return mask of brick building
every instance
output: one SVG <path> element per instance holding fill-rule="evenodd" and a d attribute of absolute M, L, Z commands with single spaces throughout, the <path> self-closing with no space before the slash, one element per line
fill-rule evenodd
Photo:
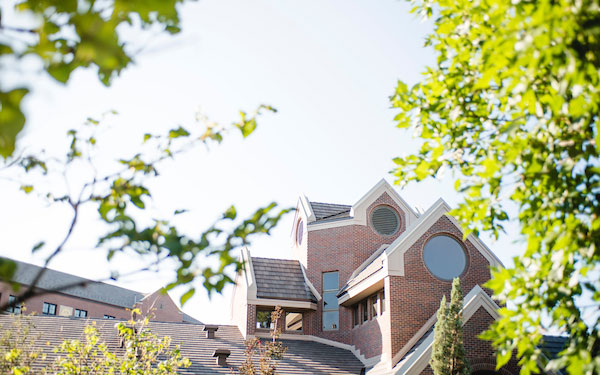
<path fill-rule="evenodd" d="M 456 219 L 448 215 L 450 207 L 441 199 L 423 213 L 416 213 L 388 183 L 382 180 L 353 205 L 346 205 L 312 202 L 304 195 L 299 198 L 293 227 L 291 233 L 293 260 L 255 258 L 246 249 L 242 255 L 246 263 L 245 272 L 238 276 L 232 304 L 232 318 L 244 336 L 267 337 L 271 325 L 269 312 L 280 305 L 286 313 L 282 324 L 283 338 L 324 343 L 351 351 L 364 365 L 367 374 L 428 374 L 437 309 L 444 293 L 449 298 L 453 277 L 460 277 L 465 298 L 463 311 L 466 349 L 475 374 L 496 373 L 495 357 L 490 344 L 476 338 L 497 316 L 497 305 L 482 286 L 490 277 L 490 266 L 501 266 L 500 261 L 484 243 L 470 234 L 465 240 Z M 497 372 L 506 375 L 519 373 L 514 360 Z"/>
<path fill-rule="evenodd" d="M 490 266 L 501 266 L 500 261 L 485 244 L 471 234 L 464 239 L 460 226 L 448 213 L 450 208 L 441 198 L 424 213 L 415 212 L 388 183 L 382 180 L 353 205 L 312 202 L 303 195 L 299 198 L 291 235 L 292 259 L 275 259 L 252 257 L 248 248 L 241 252 L 246 268 L 237 276 L 231 306 L 232 325 L 205 325 L 182 313 L 168 296 L 155 292 L 148 295 L 50 270 L 44 276 L 38 285 L 42 289 L 62 291 L 47 293 L 28 301 L 28 309 L 43 315 L 34 318 L 42 334 L 51 330 L 56 340 L 75 337 L 82 332 L 87 319 L 79 319 L 83 310 L 88 319 L 96 320 L 104 341 L 118 350 L 114 326 L 108 323 L 107 318 L 128 319 L 128 308 L 135 306 L 153 312 L 153 326 L 159 334 L 168 334 L 192 362 L 192 367 L 182 372 L 189 375 L 226 373 L 242 364 L 244 357 L 244 339 L 252 336 L 269 337 L 272 324 L 269 313 L 277 306 L 283 307 L 282 339 L 288 350 L 279 367 L 279 374 L 391 374 L 408 375 L 433 374 L 428 364 L 431 356 L 436 312 L 443 295 L 449 298 L 453 277 L 460 277 L 465 298 L 463 312 L 466 350 L 474 375 L 518 375 L 519 369 L 514 359 L 497 371 L 495 357 L 490 344 L 476 338 L 498 317 L 496 304 L 482 286 L 490 277 Z M 27 286 L 40 267 L 20 263 L 15 281 Z M 556 355 L 561 349 L 565 339 L 547 337 L 548 356 Z M 0 304 L 6 303 L 12 294 L 7 285 L 0 284 Z M 39 343 L 51 359 L 53 354 L 44 343 Z M 218 353 L 226 353 L 227 359 L 213 360 Z M 81 285 L 75 288 L 61 288 L 73 284 Z M 0 316 L 0 327 L 7 316 Z"/>
<path fill-rule="evenodd" d="M 163 293 L 159 290 L 146 294 L 117 286 L 90 280 L 70 274 L 50 269 L 47 269 L 37 283 L 37 290 L 42 292 L 27 301 L 26 305 L 27 313 L 43 315 L 82 318 L 121 319 L 125 320 L 131 318 L 131 308 L 138 308 L 145 315 L 150 315 L 153 320 L 165 322 L 200 322 L 181 311 L 168 294 Z M 20 285 L 17 292 L 8 284 L 0 281 L 0 306 L 7 305 L 28 286 L 32 284 L 35 278 L 42 269 L 41 267 L 23 262 L 15 261 L 18 266 L 12 281 Z M 9 308 L 9 312 L 20 313 L 22 308 L 18 306 Z"/>

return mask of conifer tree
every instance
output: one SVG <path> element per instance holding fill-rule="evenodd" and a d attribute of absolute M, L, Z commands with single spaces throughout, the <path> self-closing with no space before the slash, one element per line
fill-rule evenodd
<path fill-rule="evenodd" d="M 445 296 L 443 296 L 437 315 L 437 320 L 434 331 L 434 338 L 432 354 L 430 365 L 435 375 L 469 375 L 471 371 L 467 360 L 463 342 L 462 314 L 461 312 L 463 305 L 463 296 L 459 278 L 455 278 L 452 285 L 451 300 L 448 307 Z"/>

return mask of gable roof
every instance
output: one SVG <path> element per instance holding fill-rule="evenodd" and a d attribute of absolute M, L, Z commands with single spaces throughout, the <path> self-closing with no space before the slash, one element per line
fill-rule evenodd
<path fill-rule="evenodd" d="M 177 370 L 180 375 L 231 374 L 231 367 L 218 367 L 212 355 L 216 349 L 229 349 L 231 354 L 226 363 L 235 369 L 240 366 L 245 358 L 244 352 L 245 348 L 244 339 L 237 326 L 220 325 L 213 340 L 206 338 L 203 325 L 192 325 L 180 323 L 150 322 L 148 328 L 159 337 L 170 336 L 172 345 L 181 345 L 181 355 L 190 359 L 192 364 L 189 368 Z M 288 349 L 277 368 L 279 374 L 315 374 L 319 375 L 332 374 L 341 375 L 360 374 L 363 365 L 350 351 L 316 342 L 293 340 L 280 340 Z M 63 317 L 35 316 L 23 317 L 34 324 L 29 337 L 36 338 L 33 345 L 47 355 L 47 359 L 36 362 L 37 367 L 50 363 L 59 355 L 52 350 L 65 339 L 84 339 L 83 331 L 86 325 L 94 322 L 102 341 L 106 343 L 110 351 L 118 355 L 124 350 L 119 347 L 119 340 L 115 326 L 116 320 L 67 318 Z M 4 330 L 9 324 L 14 315 L 0 314 L 0 326 Z"/>
<path fill-rule="evenodd" d="M 311 292 L 310 288 L 307 284 L 299 260 L 279 259 L 252 257 L 252 263 L 257 289 L 257 297 L 262 298 L 310 301 L 317 302 L 317 297 Z"/>
<path fill-rule="evenodd" d="M 311 207 L 315 216 L 315 221 L 317 222 L 325 220 L 338 219 L 350 218 L 350 213 L 352 206 L 348 205 L 337 204 L 316 202 L 310 202 Z"/>
<path fill-rule="evenodd" d="M 80 277 L 48 268 L 44 273 L 37 285 L 38 288 L 49 291 L 57 290 L 59 293 L 126 308 L 130 308 L 145 297 L 145 294 L 128 289 Z M 30 285 L 43 267 L 19 261 L 13 260 L 17 265 L 17 269 L 13 277 L 12 281 L 24 285 Z M 71 285 L 82 285 L 84 286 L 67 287 Z"/>
<path fill-rule="evenodd" d="M 437 319 L 435 313 L 408 343 L 414 343 L 408 348 L 404 348 L 393 357 L 392 362 L 395 365 L 391 374 L 401 374 L 405 375 L 420 374 L 427 365 L 431 356 L 433 341 L 433 328 Z M 463 307 L 462 311 L 463 317 L 463 326 L 480 308 L 484 308 L 495 320 L 499 316 L 496 310 L 500 308 L 491 298 L 478 284 L 463 298 Z M 401 355 L 400 359 L 397 355 Z"/>

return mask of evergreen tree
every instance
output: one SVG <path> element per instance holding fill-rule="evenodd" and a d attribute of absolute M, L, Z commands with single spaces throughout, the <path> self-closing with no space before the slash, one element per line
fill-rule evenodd
<path fill-rule="evenodd" d="M 432 354 L 430 365 L 435 375 L 468 375 L 472 372 L 466 358 L 463 342 L 462 314 L 461 312 L 463 305 L 463 296 L 459 278 L 455 278 L 452 285 L 451 300 L 449 307 L 446 303 L 446 297 L 443 296 L 437 315 L 437 320 L 434 331 L 434 338 Z"/>

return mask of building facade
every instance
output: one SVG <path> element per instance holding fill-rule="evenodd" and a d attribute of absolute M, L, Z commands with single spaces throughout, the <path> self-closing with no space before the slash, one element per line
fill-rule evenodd
<path fill-rule="evenodd" d="M 303 196 L 299 198 L 291 238 L 293 259 L 285 260 L 252 257 L 247 249 L 242 255 L 246 263 L 245 272 L 237 278 L 232 305 L 232 318 L 244 336 L 267 336 L 271 326 L 270 311 L 280 305 L 286 313 L 281 326 L 284 338 L 325 343 L 352 351 L 364 364 L 368 374 L 427 374 L 436 313 L 443 295 L 449 297 L 453 277 L 460 277 L 465 299 L 465 343 L 469 359 L 478 374 L 495 370 L 495 358 L 491 345 L 476 338 L 497 316 L 498 305 L 490 298 L 490 291 L 482 287 L 491 276 L 491 267 L 501 266 L 501 262 L 484 243 L 471 234 L 464 239 L 460 225 L 448 214 L 450 207 L 441 199 L 425 212 L 419 213 L 412 209 L 386 181 L 382 180 L 353 205 L 345 205 L 313 202 Z M 517 375 L 519 369 L 513 361 L 503 368 L 501 373 Z"/>

